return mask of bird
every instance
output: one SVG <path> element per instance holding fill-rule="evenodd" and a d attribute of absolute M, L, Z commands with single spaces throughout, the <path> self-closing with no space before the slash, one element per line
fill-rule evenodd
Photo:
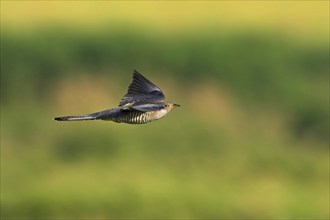
<path fill-rule="evenodd" d="M 133 79 L 130 85 L 129 85 L 127 93 L 123 97 L 120 102 L 118 107 L 106 110 L 88 114 L 69 116 L 55 117 L 54 120 L 59 121 L 73 121 L 96 120 L 100 120 L 111 121 L 119 123 L 136 124 L 142 124 L 152 122 L 162 118 L 169 113 L 172 109 L 176 107 L 180 107 L 180 105 L 167 102 L 165 102 L 165 96 L 159 87 L 158 87 L 146 78 L 140 73 L 136 70 L 133 70 Z"/>

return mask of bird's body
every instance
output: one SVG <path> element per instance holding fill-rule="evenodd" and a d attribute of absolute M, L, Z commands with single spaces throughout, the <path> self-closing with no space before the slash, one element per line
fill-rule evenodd
<path fill-rule="evenodd" d="M 71 121 L 94 120 L 100 120 L 113 121 L 119 123 L 137 124 L 141 124 L 151 122 L 159 119 L 163 117 L 175 107 L 180 106 L 177 104 L 175 104 L 164 102 L 165 97 L 161 90 L 156 86 L 136 71 L 134 71 L 133 76 L 133 81 L 130 85 L 127 93 L 122 99 L 119 105 L 119 107 L 106 110 L 89 114 L 72 116 L 55 117 L 54 120 L 61 121 Z"/>
<path fill-rule="evenodd" d="M 120 108 L 115 108 L 107 110 L 90 114 L 73 116 L 69 116 L 59 117 L 55 118 L 55 120 L 60 121 L 70 121 L 93 120 L 98 120 L 113 121 L 119 123 L 124 122 L 122 123 L 135 124 L 141 124 L 150 122 L 161 118 L 167 114 L 169 112 L 165 109 L 163 109 L 156 111 L 151 111 L 145 112 L 134 110 L 123 110 Z"/>

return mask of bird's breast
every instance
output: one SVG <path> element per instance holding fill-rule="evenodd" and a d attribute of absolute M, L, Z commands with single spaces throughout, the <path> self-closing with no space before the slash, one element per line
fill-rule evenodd
<path fill-rule="evenodd" d="M 165 116 L 168 112 L 166 109 L 162 109 L 160 110 L 151 112 L 149 113 L 153 114 L 153 116 L 155 119 L 156 120 L 161 118 Z"/>
<path fill-rule="evenodd" d="M 115 116 L 113 117 L 107 119 L 112 121 L 120 123 L 139 124 L 147 123 L 152 121 L 157 120 L 161 118 L 167 114 L 167 110 L 163 109 L 162 110 L 145 112 L 132 110 L 130 111 L 123 111 Z"/>

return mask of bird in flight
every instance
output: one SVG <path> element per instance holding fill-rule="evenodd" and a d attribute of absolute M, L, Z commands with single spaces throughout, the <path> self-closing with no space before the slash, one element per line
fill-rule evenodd
<path fill-rule="evenodd" d="M 141 124 L 151 122 L 159 119 L 163 117 L 168 113 L 175 107 L 179 107 L 181 105 L 165 102 L 165 97 L 162 91 L 158 87 L 143 76 L 138 72 L 134 69 L 133 76 L 133 80 L 129 86 L 127 94 L 121 100 L 118 107 L 94 113 L 88 114 L 71 116 L 55 117 L 54 120 L 59 121 L 72 121 L 95 120 L 100 120 L 113 121 L 119 123 L 137 124 Z"/>

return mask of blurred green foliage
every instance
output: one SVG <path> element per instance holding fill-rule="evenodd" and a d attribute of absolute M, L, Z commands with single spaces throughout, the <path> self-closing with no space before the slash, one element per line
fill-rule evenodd
<path fill-rule="evenodd" d="M 70 74 L 79 74 L 78 70 L 84 70 L 99 74 L 108 75 L 107 68 L 115 66 L 121 69 L 146 68 L 153 70 L 152 75 L 161 74 L 165 71 L 173 74 L 179 80 L 186 84 L 202 79 L 216 80 L 227 86 L 241 98 L 250 101 L 268 104 L 286 110 L 291 120 L 292 128 L 297 135 L 301 135 L 306 131 L 326 140 L 328 136 L 328 123 L 326 119 L 328 115 L 328 94 L 329 52 L 327 47 L 310 45 L 285 38 L 278 34 L 254 32 L 250 33 L 235 33 L 224 35 L 219 34 L 211 35 L 203 34 L 190 37 L 184 36 L 166 37 L 146 35 L 147 31 L 136 32 L 124 30 L 87 33 L 76 33 L 72 31 L 60 29 L 50 29 L 35 33 L 25 34 L 24 36 L 6 35 L 2 36 L 2 86 L 4 103 L 19 98 L 19 102 L 27 99 L 23 96 L 37 96 L 41 99 L 51 84 L 55 83 Z"/>
<path fill-rule="evenodd" d="M 250 32 L 234 32 L 226 34 L 207 32 L 168 36 L 148 34 L 148 30 L 115 29 L 110 31 L 80 32 L 54 27 L 20 35 L 12 32 L 1 33 L 1 170 L 1 205 L 3 218 L 18 217 L 43 218 L 49 217 L 96 218 L 308 218 L 324 218 L 328 216 L 328 187 L 329 89 L 329 46 L 297 41 L 281 34 L 258 31 Z M 83 73 L 90 74 L 93 85 L 98 85 L 103 77 L 117 77 L 120 91 L 125 91 L 124 81 L 128 84 L 131 69 L 138 69 L 160 87 L 162 78 L 173 78 L 175 82 L 170 98 L 183 106 L 161 121 L 141 126 L 134 126 L 104 122 L 58 123 L 50 120 L 60 112 L 56 99 L 57 85 L 67 81 L 73 86 Z M 228 115 L 221 111 L 222 107 L 214 108 L 213 104 L 222 101 L 211 97 L 196 98 L 200 94 L 210 94 L 202 86 L 219 89 L 228 95 Z M 76 103 L 66 101 L 66 107 L 71 109 Z M 88 100 L 95 109 L 95 100 Z"/>

